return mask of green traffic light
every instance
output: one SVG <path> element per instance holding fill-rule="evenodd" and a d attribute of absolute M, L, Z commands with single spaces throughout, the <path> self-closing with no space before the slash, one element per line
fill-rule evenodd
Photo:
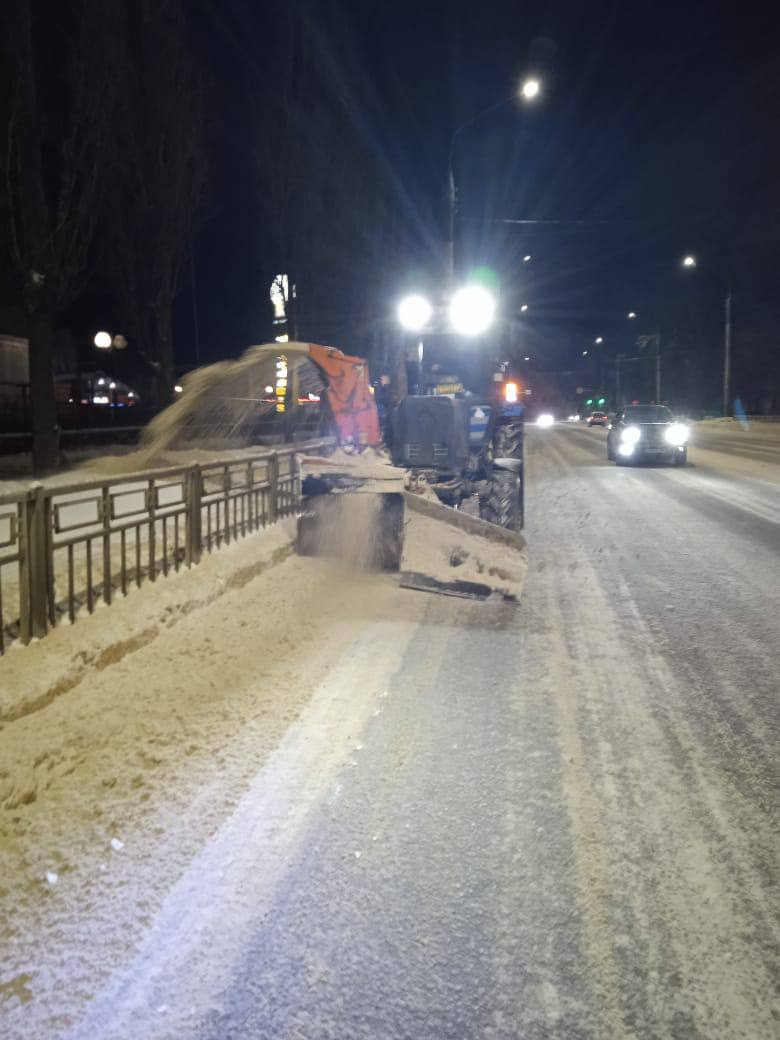
<path fill-rule="evenodd" d="M 586 401 L 586 405 L 592 405 L 593 403 L 593 399 L 587 399 Z"/>
<path fill-rule="evenodd" d="M 606 400 L 605 398 L 601 398 L 598 400 L 598 404 L 600 405 L 604 405 Z"/>

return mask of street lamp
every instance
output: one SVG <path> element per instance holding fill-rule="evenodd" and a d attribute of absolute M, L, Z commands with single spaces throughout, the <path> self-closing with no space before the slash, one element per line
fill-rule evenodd
<path fill-rule="evenodd" d="M 489 291 L 478 285 L 462 287 L 453 296 L 450 303 L 449 314 L 451 326 L 457 332 L 464 335 L 478 335 L 485 331 L 492 323 L 495 317 L 496 303 L 495 299 Z"/>
<path fill-rule="evenodd" d="M 604 343 L 603 337 L 599 336 L 595 338 L 594 342 L 596 345 L 600 345 Z"/>
<path fill-rule="evenodd" d="M 433 310 L 432 306 L 426 298 L 418 294 L 412 294 L 401 300 L 398 306 L 398 318 L 402 326 L 407 330 L 417 332 L 426 327 L 430 320 Z"/>
<path fill-rule="evenodd" d="M 98 331 L 95 335 L 93 341 L 96 348 L 106 350 L 110 350 L 112 346 L 112 338 L 111 334 L 105 331 Z"/>
<path fill-rule="evenodd" d="M 732 292 L 730 287 L 727 283 L 724 298 L 724 344 L 723 367 L 723 413 L 724 417 L 728 416 L 730 409 L 731 358 L 732 322 Z M 681 261 L 681 267 L 688 269 L 694 269 L 697 265 L 696 257 L 688 253 Z"/>
<path fill-rule="evenodd" d="M 528 310 L 528 304 L 522 304 L 520 308 L 521 312 L 527 312 Z"/>
<path fill-rule="evenodd" d="M 447 264 L 450 290 L 454 287 L 455 265 L 455 231 L 457 207 L 457 195 L 454 174 L 454 156 L 457 140 L 461 132 L 495 111 L 516 100 L 518 97 L 525 102 L 533 102 L 541 94 L 541 83 L 538 78 L 528 77 L 521 85 L 518 91 L 483 110 L 454 129 L 451 136 L 448 154 L 448 223 Z M 532 258 L 526 255 L 525 262 Z"/>
<path fill-rule="evenodd" d="M 628 312 L 627 317 L 629 320 L 633 320 L 637 318 L 637 313 L 633 311 L 629 311 L 631 312 Z"/>
<path fill-rule="evenodd" d="M 531 261 L 532 260 L 532 256 L 530 255 L 526 255 L 523 257 L 523 261 L 527 263 Z"/>

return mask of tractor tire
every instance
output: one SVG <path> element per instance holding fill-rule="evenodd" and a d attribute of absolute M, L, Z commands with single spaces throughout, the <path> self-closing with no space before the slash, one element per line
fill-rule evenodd
<path fill-rule="evenodd" d="M 489 522 L 514 531 L 519 531 L 521 526 L 520 505 L 520 482 L 517 475 L 509 471 L 497 469 L 492 474 L 489 493 L 481 505 L 481 517 Z"/>
<path fill-rule="evenodd" d="M 523 458 L 523 426 L 521 422 L 501 424 L 496 430 L 494 441 L 494 456 L 500 458 Z"/>

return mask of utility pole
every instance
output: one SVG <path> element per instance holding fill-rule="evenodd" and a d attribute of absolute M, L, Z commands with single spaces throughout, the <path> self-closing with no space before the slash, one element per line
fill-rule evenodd
<path fill-rule="evenodd" d="M 655 366 L 655 398 L 656 404 L 661 404 L 661 335 L 659 330 L 655 336 L 656 347 Z"/>
<path fill-rule="evenodd" d="M 616 406 L 618 410 L 621 406 L 621 361 L 622 355 L 618 353 L 616 360 Z"/>
<path fill-rule="evenodd" d="M 457 130 L 450 148 L 448 176 L 448 239 L 446 245 L 447 283 L 450 296 L 454 288 L 455 278 L 455 233 L 457 198 L 453 166 L 453 152 Z"/>
<path fill-rule="evenodd" d="M 537 79 L 529 78 L 520 85 L 519 90 L 491 105 L 456 127 L 451 135 L 448 152 L 448 234 L 446 245 L 446 256 L 448 287 L 450 295 L 454 287 L 455 273 L 455 240 L 456 230 L 457 196 L 454 171 L 455 150 L 458 138 L 461 132 L 495 111 L 518 99 L 530 103 L 540 95 L 541 85 Z"/>
<path fill-rule="evenodd" d="M 723 381 L 723 414 L 726 418 L 730 413 L 731 349 L 731 317 L 732 295 L 730 287 L 726 293 L 724 304 L 724 358 Z"/>

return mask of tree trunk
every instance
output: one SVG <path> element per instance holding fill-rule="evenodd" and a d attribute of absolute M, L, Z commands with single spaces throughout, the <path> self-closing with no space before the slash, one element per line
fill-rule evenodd
<path fill-rule="evenodd" d="M 52 331 L 53 323 L 50 313 L 39 311 L 32 315 L 29 346 L 30 392 L 32 415 L 33 447 L 33 467 L 36 474 L 56 468 L 59 463 L 59 431 L 53 371 Z"/>

